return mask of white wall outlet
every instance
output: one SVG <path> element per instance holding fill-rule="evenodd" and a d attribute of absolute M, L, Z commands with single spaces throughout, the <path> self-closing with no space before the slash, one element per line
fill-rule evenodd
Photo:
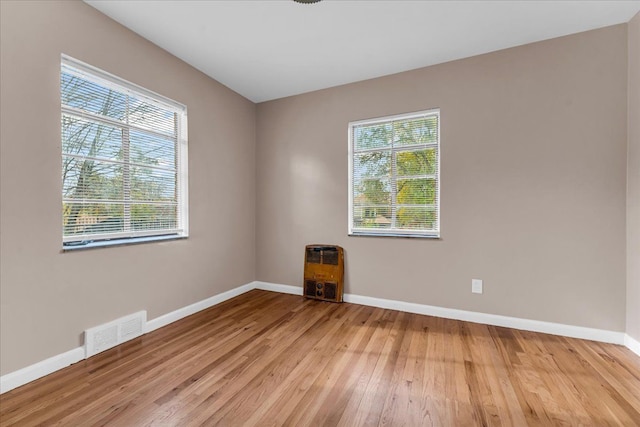
<path fill-rule="evenodd" d="M 483 292 L 483 280 L 479 279 L 472 279 L 472 293 L 482 294 Z"/>

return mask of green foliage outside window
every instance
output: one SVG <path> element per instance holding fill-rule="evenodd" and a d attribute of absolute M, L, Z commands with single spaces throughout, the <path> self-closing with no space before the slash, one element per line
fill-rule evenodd
<path fill-rule="evenodd" d="M 419 230 L 424 231 L 436 230 L 438 225 L 438 155 L 439 143 L 438 126 L 439 114 L 429 113 L 423 117 L 394 120 L 382 123 L 354 125 L 352 129 L 353 156 L 352 195 L 353 200 L 352 227 L 357 229 Z"/>

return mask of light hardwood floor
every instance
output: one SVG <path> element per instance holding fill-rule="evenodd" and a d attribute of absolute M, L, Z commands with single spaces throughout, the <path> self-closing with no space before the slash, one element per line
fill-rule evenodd
<path fill-rule="evenodd" d="M 76 426 L 195 426 L 206 425 L 245 426 L 358 426 L 363 425 L 416 426 L 537 425 L 640 426 L 640 358 L 624 347 L 349 304 L 337 304 L 307 300 L 297 296 L 254 290 L 0 396 L 0 425 L 5 426 L 55 425 Z"/>

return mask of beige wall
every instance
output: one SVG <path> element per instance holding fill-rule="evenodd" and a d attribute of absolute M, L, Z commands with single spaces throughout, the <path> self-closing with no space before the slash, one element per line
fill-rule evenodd
<path fill-rule="evenodd" d="M 300 286 L 305 243 L 338 243 L 346 248 L 348 293 L 621 331 L 625 329 L 625 298 L 627 332 L 640 339 L 639 201 L 640 197 L 639 82 L 639 16 L 629 25 L 629 52 L 625 24 L 262 104 L 255 105 L 80 2 L 0 2 L 0 122 L 0 373 L 4 374 L 79 346 L 82 330 L 144 308 L 150 319 L 256 279 Z M 188 105 L 189 112 L 191 236 L 188 240 L 61 253 L 59 66 L 62 52 Z M 438 107 L 442 114 L 442 240 L 347 237 L 347 125 L 348 121 Z M 471 295 L 470 278 L 485 279 L 485 294 Z M 627 175 L 627 96 L 629 101 L 629 171 Z M 628 248 L 625 290 L 625 239 Z"/>
<path fill-rule="evenodd" d="M 628 29 L 628 152 L 627 194 L 627 333 L 640 342 L 640 12 L 629 22 Z"/>
<path fill-rule="evenodd" d="M 83 330 L 137 310 L 146 309 L 150 319 L 251 281 L 255 279 L 255 105 L 81 2 L 15 2 L 2 0 L 1 5 L 1 165 L 1 277 L 1 315 L 0 372 L 4 374 L 77 347 Z M 61 253 L 60 111 L 59 74 L 61 53 L 67 54 L 188 105 L 189 118 L 190 238 L 179 241 Z"/>
<path fill-rule="evenodd" d="M 346 292 L 355 294 L 618 331 L 625 331 L 625 251 L 627 47 L 626 24 L 615 26 L 389 76 L 259 104 L 257 124 L 257 276 L 259 280 L 301 286 L 305 243 L 337 243 L 346 249 Z M 441 108 L 442 162 L 441 204 L 442 240 L 358 237 L 347 237 L 347 125 L 349 121 L 433 108 Z M 471 278 L 485 279 L 484 295 L 471 294 Z"/>

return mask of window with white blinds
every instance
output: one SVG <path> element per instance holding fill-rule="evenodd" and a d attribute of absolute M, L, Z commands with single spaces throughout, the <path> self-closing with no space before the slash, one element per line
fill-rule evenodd
<path fill-rule="evenodd" d="M 439 207 L 439 157 L 440 142 L 439 127 L 440 113 L 438 109 L 376 119 L 349 123 L 349 235 L 362 235 L 424 237 L 439 237 L 440 230 Z"/>
<path fill-rule="evenodd" d="M 152 236 L 185 237 L 188 233 L 187 111 L 185 106 L 64 55 L 61 62 L 62 203 L 63 217 L 63 246 L 68 247 L 105 243 L 110 240 L 125 243 L 147 239 Z"/>

